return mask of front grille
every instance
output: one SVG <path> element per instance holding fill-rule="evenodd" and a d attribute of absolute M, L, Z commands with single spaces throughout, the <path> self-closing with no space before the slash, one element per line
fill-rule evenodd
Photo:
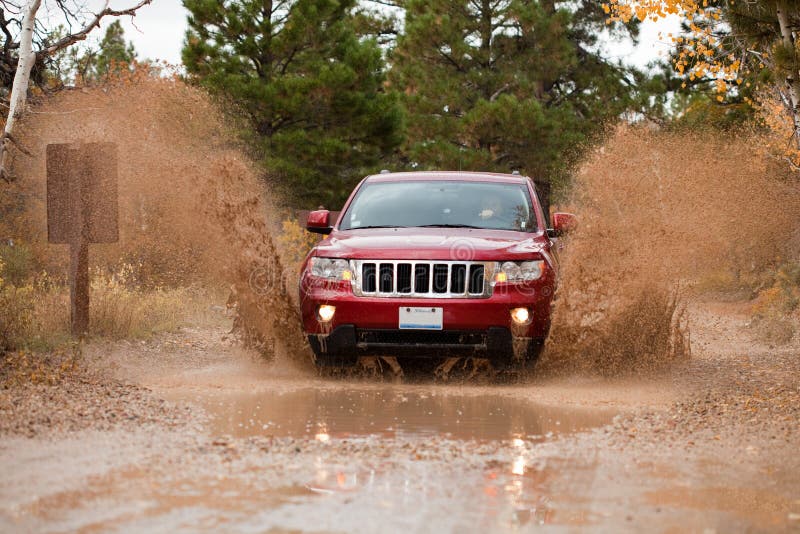
<path fill-rule="evenodd" d="M 353 283 L 354 293 L 359 296 L 426 298 L 486 298 L 492 293 L 490 281 L 493 274 L 494 262 L 423 261 L 401 260 L 353 260 L 350 265 L 354 274 Z"/>

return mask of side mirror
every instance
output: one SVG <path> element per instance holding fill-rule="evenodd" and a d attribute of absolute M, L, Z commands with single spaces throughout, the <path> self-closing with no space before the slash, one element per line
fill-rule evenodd
<path fill-rule="evenodd" d="M 548 230 L 548 237 L 559 237 L 575 229 L 578 221 L 575 215 L 568 213 L 557 212 L 552 215 L 553 228 Z"/>
<path fill-rule="evenodd" d="M 330 213 L 328 210 L 318 210 L 310 212 L 307 218 L 306 229 L 311 232 L 326 235 L 331 233 L 333 229 L 329 223 Z"/>

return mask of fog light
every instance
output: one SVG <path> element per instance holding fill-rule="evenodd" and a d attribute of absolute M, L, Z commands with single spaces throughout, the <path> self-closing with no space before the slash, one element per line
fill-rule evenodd
<path fill-rule="evenodd" d="M 329 305 L 320 305 L 318 309 L 318 315 L 319 319 L 323 322 L 329 322 L 333 317 L 335 313 L 335 306 Z"/>
<path fill-rule="evenodd" d="M 526 308 L 515 308 L 511 310 L 511 317 L 514 322 L 518 324 L 525 324 L 529 323 L 530 319 L 530 311 Z"/>

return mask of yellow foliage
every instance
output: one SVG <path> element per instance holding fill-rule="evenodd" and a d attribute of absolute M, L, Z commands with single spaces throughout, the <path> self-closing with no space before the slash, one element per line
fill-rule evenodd
<path fill-rule="evenodd" d="M 796 318 L 800 319 L 797 315 L 800 308 L 800 263 L 790 262 L 780 266 L 775 274 L 772 285 L 760 291 L 752 306 L 752 311 L 756 318 L 762 318 L 785 319 L 794 314 Z"/>
<path fill-rule="evenodd" d="M 740 60 L 723 48 L 718 40 L 713 34 L 714 24 L 695 24 L 694 20 L 711 22 L 720 21 L 719 7 L 709 6 L 707 1 L 687 0 L 610 0 L 602 7 L 609 16 L 609 22 L 618 21 L 627 23 L 635 16 L 641 21 L 655 21 L 671 15 L 679 15 L 689 22 L 690 35 L 683 37 L 670 36 L 677 49 L 677 59 L 673 61 L 675 70 L 682 75 L 688 75 L 692 80 L 712 74 L 716 80 L 716 90 L 722 97 L 728 90 L 728 84 L 737 82 L 742 73 L 742 65 Z"/>
<path fill-rule="evenodd" d="M 764 290 L 760 291 L 752 306 L 753 318 L 752 325 L 758 338 L 765 342 L 782 344 L 790 342 L 800 324 L 800 264 L 786 264 L 778 270 L 774 285 Z"/>
<path fill-rule="evenodd" d="M 307 231 L 294 219 L 288 218 L 282 221 L 282 233 L 278 236 L 277 241 L 288 266 L 295 272 L 299 271 L 300 266 L 308 253 L 317 243 L 320 239 L 318 235 Z"/>
<path fill-rule="evenodd" d="M 791 161 L 795 166 L 800 166 L 800 151 L 795 143 L 789 142 L 794 134 L 794 122 L 783 104 L 773 93 L 764 92 L 749 102 L 755 109 L 758 117 L 772 134 L 767 139 L 768 144 L 765 148 L 770 152 L 784 157 Z"/>

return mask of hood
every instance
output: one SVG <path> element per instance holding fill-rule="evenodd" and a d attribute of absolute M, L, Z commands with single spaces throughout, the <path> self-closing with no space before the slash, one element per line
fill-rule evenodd
<path fill-rule="evenodd" d="M 450 228 L 399 228 L 395 229 L 375 229 L 335 231 L 315 248 L 315 255 L 348 259 L 384 259 L 484 261 L 493 261 L 517 259 L 529 259 L 533 254 L 545 252 L 548 239 L 543 233 L 529 233 L 497 230 Z"/>

